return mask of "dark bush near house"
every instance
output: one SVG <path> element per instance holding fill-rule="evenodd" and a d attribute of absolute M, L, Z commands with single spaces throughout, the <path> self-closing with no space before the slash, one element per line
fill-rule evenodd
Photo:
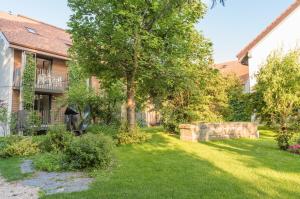
<path fill-rule="evenodd" d="M 93 167 L 98 168 L 105 168 L 111 165 L 113 157 L 113 152 L 114 144 L 111 138 L 107 136 L 101 135 L 87 134 L 80 137 L 75 138 L 65 150 L 65 163 L 72 169 L 81 169 Z"/>
<path fill-rule="evenodd" d="M 42 151 L 50 152 L 53 151 L 65 151 L 67 147 L 72 141 L 74 137 L 74 135 L 70 132 L 66 131 L 63 127 L 56 127 L 49 130 L 49 131 L 42 142 L 40 143 L 40 147 Z"/>
<path fill-rule="evenodd" d="M 117 134 L 115 138 L 116 138 L 117 142 L 118 145 L 135 144 L 143 143 L 150 139 L 150 137 L 149 135 L 144 133 L 139 132 L 137 133 L 121 133 Z"/>
<path fill-rule="evenodd" d="M 35 155 L 36 154 L 40 152 L 39 148 L 38 143 L 33 142 L 31 138 L 25 138 L 21 139 L 17 138 L 12 138 L 14 139 L 10 140 L 0 153 L 0 156 L 3 157 L 25 156 Z"/>

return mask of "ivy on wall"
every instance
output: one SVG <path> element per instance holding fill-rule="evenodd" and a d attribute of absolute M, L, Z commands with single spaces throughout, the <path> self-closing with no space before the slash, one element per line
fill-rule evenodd
<path fill-rule="evenodd" d="M 7 107 L 5 103 L 3 102 L 5 101 L 0 100 L 0 122 L 4 122 L 3 123 L 7 122 Z"/>
<path fill-rule="evenodd" d="M 33 108 L 34 99 L 35 85 L 35 77 L 36 65 L 35 56 L 32 54 L 26 54 L 26 64 L 24 69 L 22 82 L 23 90 L 23 96 L 24 110 L 26 110 L 31 111 Z"/>

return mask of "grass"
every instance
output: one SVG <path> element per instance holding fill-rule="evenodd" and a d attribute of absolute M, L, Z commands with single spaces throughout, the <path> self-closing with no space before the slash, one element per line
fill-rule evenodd
<path fill-rule="evenodd" d="M 0 157 L 0 172 L 1 176 L 2 176 L 8 181 L 13 181 L 22 179 L 28 176 L 28 174 L 22 174 L 19 166 L 21 165 L 22 159 L 21 158 L 17 158 L 1 159 Z"/>
<path fill-rule="evenodd" d="M 128 198 L 137 198 L 141 199 L 156 198 L 176 198 L 180 199 L 201 198 L 252 198 L 300 198 L 300 156 L 278 150 L 274 138 L 274 132 L 267 130 L 261 130 L 261 138 L 258 140 L 249 140 L 245 139 L 231 140 L 203 143 L 192 143 L 180 141 L 178 137 L 165 134 L 160 128 L 156 128 L 146 130 L 153 135 L 153 139 L 148 143 L 140 145 L 124 146 L 117 148 L 118 165 L 109 171 L 95 171 L 95 182 L 91 185 L 91 189 L 83 192 L 64 194 L 58 194 L 50 196 L 43 196 L 42 199 L 94 199 L 103 198 L 107 199 Z M 4 168 L 0 164 L 0 172 Z"/>

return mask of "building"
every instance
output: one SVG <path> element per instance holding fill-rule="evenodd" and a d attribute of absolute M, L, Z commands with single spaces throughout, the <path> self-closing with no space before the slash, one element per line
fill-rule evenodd
<path fill-rule="evenodd" d="M 34 109 L 39 113 L 41 120 L 43 126 L 64 122 L 64 111 L 57 104 L 57 98 L 63 96 L 68 86 L 68 71 L 67 62 L 69 61 L 68 50 L 72 45 L 71 35 L 63 29 L 20 15 L 13 15 L 8 13 L 0 12 L 0 104 L 5 104 L 9 116 L 14 114 L 18 116 L 19 121 L 24 117 L 22 93 L 22 75 L 25 67 L 27 54 L 29 53 L 34 54 L 36 64 L 35 87 L 35 92 Z M 137 114 L 137 118 L 147 125 L 153 125 L 159 122 L 158 112 L 148 109 L 143 112 Z M 9 124 L 0 123 L 0 135 L 9 134 Z M 91 77 L 89 83 L 92 88 L 99 89 L 100 83 L 95 77 Z"/>
<path fill-rule="evenodd" d="M 40 113 L 42 119 L 42 123 L 49 124 L 59 120 L 63 120 L 62 113 L 53 114 L 56 109 L 56 98 L 63 95 L 68 85 L 68 70 L 66 62 L 69 60 L 67 51 L 72 44 L 70 36 L 65 30 L 24 16 L 5 13 L 1 12 L 0 15 L 0 87 L 0 100 L 6 104 L 7 108 L 8 114 L 16 113 L 23 110 L 22 103 L 21 75 L 25 65 L 27 52 L 33 53 L 36 61 L 35 94 L 34 109 Z"/>
<path fill-rule="evenodd" d="M 256 75 L 259 71 L 261 67 L 271 53 L 276 50 L 281 49 L 285 52 L 295 49 L 300 47 L 300 31 L 299 27 L 300 19 L 300 0 L 297 0 L 287 9 L 264 30 L 252 41 L 243 49 L 237 54 L 238 62 L 249 67 L 249 72 L 248 79 L 246 87 L 247 92 L 251 92 L 251 90 L 256 83 Z"/>
<path fill-rule="evenodd" d="M 221 74 L 225 76 L 228 75 L 234 75 L 240 79 L 241 83 L 245 88 L 245 92 L 246 91 L 248 90 L 247 85 L 248 87 L 248 82 L 249 70 L 248 66 L 241 63 L 237 61 L 229 61 L 227 62 L 226 62 L 218 64 L 215 65 L 215 68 L 219 70 Z"/>

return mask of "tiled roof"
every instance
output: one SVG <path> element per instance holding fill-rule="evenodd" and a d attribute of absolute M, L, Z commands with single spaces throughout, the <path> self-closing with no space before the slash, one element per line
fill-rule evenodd
<path fill-rule="evenodd" d="M 249 75 L 249 69 L 247 65 L 244 65 L 237 61 L 228 61 L 230 62 L 219 63 L 221 64 L 216 64 L 215 67 L 217 69 L 222 73 L 220 74 L 227 75 L 234 74 L 238 77 L 239 77 L 242 83 L 245 84 L 248 79 Z"/>
<path fill-rule="evenodd" d="M 300 0 L 296 0 L 289 8 L 274 21 L 264 30 L 252 41 L 243 49 L 237 54 L 237 58 L 240 60 L 241 59 L 254 47 L 266 36 L 283 21 L 300 6 Z"/>
<path fill-rule="evenodd" d="M 4 35 L 10 44 L 12 45 L 30 49 L 47 53 L 56 55 L 67 58 L 68 56 L 68 48 L 72 45 L 72 41 L 70 35 L 63 29 L 41 22 L 24 16 L 18 15 L 17 16 L 2 12 L 0 12 L 0 30 Z"/>

